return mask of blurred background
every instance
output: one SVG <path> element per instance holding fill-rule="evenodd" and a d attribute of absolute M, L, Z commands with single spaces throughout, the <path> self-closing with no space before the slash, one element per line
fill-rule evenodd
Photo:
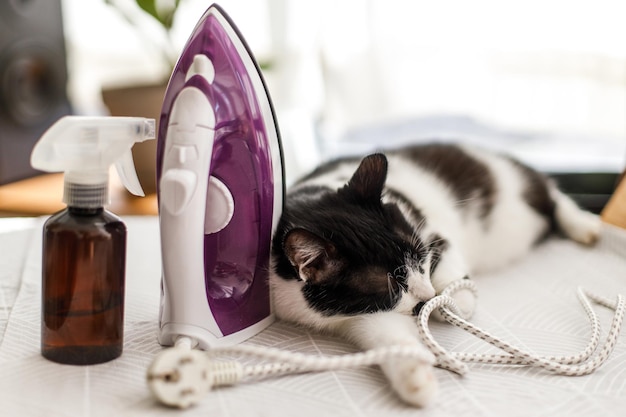
<path fill-rule="evenodd" d="M 277 113 L 284 144 L 288 185 L 321 161 L 341 155 L 360 153 L 417 141 L 462 141 L 505 150 L 556 178 L 585 205 L 598 211 L 611 193 L 626 160 L 626 30 L 623 0 L 477 0 L 469 2 L 464 0 L 320 0 L 313 2 L 293 0 L 224 0 L 219 2 L 234 20 L 261 64 Z M 196 23 L 211 1 L 201 0 L 162 0 L 154 2 L 127 0 L 0 0 L 0 184 L 12 184 L 36 174 L 27 166 L 31 147 L 46 127 L 63 114 L 114 114 L 158 117 L 164 87 L 176 59 Z M 134 154 L 140 177 L 148 191 L 153 190 L 154 150 L 149 147 Z M 154 4 L 156 19 L 137 4 Z M 11 197 L 0 190 L 0 207 Z"/>

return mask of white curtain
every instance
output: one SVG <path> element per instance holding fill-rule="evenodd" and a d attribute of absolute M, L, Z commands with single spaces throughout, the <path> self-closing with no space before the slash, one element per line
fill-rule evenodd
<path fill-rule="evenodd" d="M 531 132 L 557 132 L 567 135 L 589 135 L 605 141 L 599 145 L 623 150 L 622 159 L 626 153 L 626 8 L 622 0 L 588 0 L 584 1 L 546 0 L 507 1 L 497 0 L 413 0 L 320 0 L 313 2 L 286 0 L 269 0 L 276 68 L 273 81 L 278 87 L 272 92 L 288 122 L 287 138 L 294 143 L 301 167 L 312 160 L 306 121 L 319 129 L 314 136 L 330 142 L 338 140 L 352 129 L 435 114 L 464 115 L 503 129 Z"/>

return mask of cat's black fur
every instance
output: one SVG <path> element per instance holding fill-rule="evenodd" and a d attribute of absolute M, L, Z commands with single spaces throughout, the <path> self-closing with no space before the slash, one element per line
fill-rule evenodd
<path fill-rule="evenodd" d="M 274 239 L 273 251 L 277 260 L 275 267 L 276 272 L 286 279 L 301 280 L 289 259 L 287 237 L 296 234 L 304 235 L 305 244 L 318 244 L 321 250 L 320 257 L 309 266 L 311 276 L 303 290 L 306 299 L 312 308 L 326 315 L 339 314 L 358 314 L 389 309 L 393 307 L 402 287 L 406 285 L 403 275 L 406 253 L 412 253 L 417 263 L 424 258 L 427 248 L 421 241 L 411 242 L 412 228 L 394 205 L 382 204 L 380 199 L 386 175 L 386 159 L 381 156 L 377 162 L 365 167 L 343 188 L 336 193 L 324 187 L 304 187 L 290 194 Z M 381 274 L 380 267 L 394 274 L 393 280 L 383 282 L 373 277 Z"/>

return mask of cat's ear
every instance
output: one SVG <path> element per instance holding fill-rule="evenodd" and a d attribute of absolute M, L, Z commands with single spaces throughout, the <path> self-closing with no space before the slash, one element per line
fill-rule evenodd
<path fill-rule="evenodd" d="M 387 174 L 387 159 L 385 155 L 379 153 L 368 156 L 364 158 L 348 183 L 344 188 L 345 192 L 349 192 L 360 200 L 366 202 L 380 202 Z"/>
<path fill-rule="evenodd" d="M 307 283 L 318 284 L 323 284 L 340 270 L 342 263 L 339 258 L 336 248 L 332 243 L 304 229 L 297 228 L 289 232 L 286 237 L 283 245 L 285 253 L 290 262 L 298 271 L 299 277 Z"/>

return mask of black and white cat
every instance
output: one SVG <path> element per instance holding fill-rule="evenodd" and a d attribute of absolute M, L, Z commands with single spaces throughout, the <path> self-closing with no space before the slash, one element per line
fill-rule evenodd
<path fill-rule="evenodd" d="M 511 158 L 482 150 L 455 145 L 433 144 L 400 149 L 359 159 L 341 159 L 323 165 L 291 187 L 273 241 L 271 283 L 275 313 L 282 319 L 345 337 L 364 349 L 400 344 L 421 346 L 413 315 L 414 311 L 453 281 L 469 278 L 472 274 L 504 266 L 521 257 L 550 231 L 559 230 L 568 237 L 584 244 L 592 244 L 599 236 L 601 225 L 598 217 L 580 209 L 545 177 Z M 397 360 L 381 366 L 392 386 L 401 398 L 413 405 L 423 406 L 433 397 L 437 386 L 430 362 Z M 475 300 L 468 290 L 455 293 L 456 302 L 468 317 L 474 312 Z"/>

